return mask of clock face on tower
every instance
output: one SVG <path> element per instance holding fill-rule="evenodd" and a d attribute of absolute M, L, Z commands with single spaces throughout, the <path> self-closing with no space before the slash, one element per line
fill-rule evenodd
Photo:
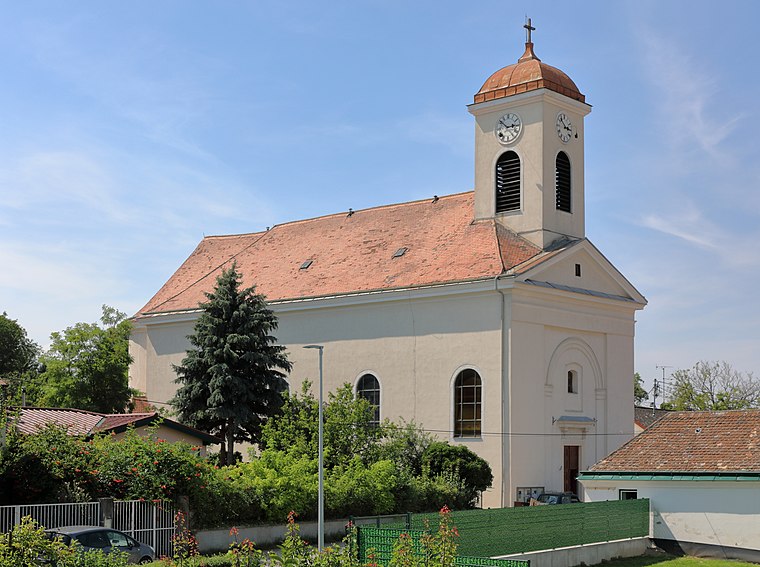
<path fill-rule="evenodd" d="M 557 116 L 556 123 L 557 134 L 563 143 L 568 143 L 572 136 L 573 132 L 573 127 L 571 122 L 568 116 L 564 112 L 560 112 Z"/>
<path fill-rule="evenodd" d="M 522 123 L 520 117 L 514 113 L 507 113 L 499 119 L 495 127 L 495 134 L 498 140 L 503 144 L 509 144 L 515 141 L 520 135 L 522 127 Z"/>

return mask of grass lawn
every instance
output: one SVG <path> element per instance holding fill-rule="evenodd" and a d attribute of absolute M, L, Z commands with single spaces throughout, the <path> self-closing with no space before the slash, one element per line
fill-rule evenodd
<path fill-rule="evenodd" d="M 647 567 L 651 566 L 656 567 L 757 567 L 756 564 L 730 560 L 709 559 L 690 557 L 676 557 L 664 554 L 658 554 L 631 558 L 619 559 L 603 563 L 604 567 Z"/>

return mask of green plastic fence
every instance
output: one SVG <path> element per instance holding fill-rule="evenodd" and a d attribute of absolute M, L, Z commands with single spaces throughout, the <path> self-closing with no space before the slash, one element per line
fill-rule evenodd
<path fill-rule="evenodd" d="M 488 557 L 638 537 L 649 536 L 649 499 L 637 500 L 609 501 L 589 503 L 478 510 L 456 511 L 451 513 L 452 522 L 459 531 L 458 551 L 462 556 Z M 411 514 L 410 530 L 436 529 L 438 524 L 438 514 Z M 402 523 L 387 526 L 402 529 L 407 527 Z"/>
<path fill-rule="evenodd" d="M 359 560 L 364 565 L 371 563 L 387 567 L 391 559 L 393 548 L 401 534 L 408 534 L 412 539 L 413 549 L 418 556 L 422 557 L 423 553 L 421 545 L 421 538 L 426 532 L 422 530 L 412 530 L 388 528 L 380 528 L 357 525 L 357 540 Z M 455 561 L 458 567 L 529 567 L 530 561 L 510 560 L 500 560 L 481 557 L 470 557 L 458 555 Z"/>

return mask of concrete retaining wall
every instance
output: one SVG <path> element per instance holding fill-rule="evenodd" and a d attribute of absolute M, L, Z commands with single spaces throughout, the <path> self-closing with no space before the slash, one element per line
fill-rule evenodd
<path fill-rule="evenodd" d="M 620 557 L 634 557 L 643 555 L 651 545 L 649 537 L 643 537 L 591 544 L 501 556 L 495 558 L 502 559 L 530 560 L 531 567 L 573 567 L 581 565 L 596 565 L 604 561 Z"/>
<path fill-rule="evenodd" d="M 258 548 L 264 548 L 273 547 L 280 544 L 284 538 L 287 529 L 285 525 L 272 526 L 264 525 L 265 526 L 243 527 L 238 528 L 237 541 L 248 539 L 254 542 Z M 229 546 L 235 539 L 229 532 L 229 527 L 224 529 L 202 530 L 196 533 L 200 553 L 224 552 L 228 550 Z M 325 521 L 325 541 L 332 541 L 342 539 L 345 534 L 345 527 L 349 520 Z M 310 541 L 317 541 L 318 522 L 299 522 L 301 537 Z"/>

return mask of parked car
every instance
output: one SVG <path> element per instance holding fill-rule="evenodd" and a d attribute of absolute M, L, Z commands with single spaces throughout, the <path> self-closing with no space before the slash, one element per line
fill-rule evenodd
<path fill-rule="evenodd" d="M 50 537 L 60 538 L 65 544 L 70 545 L 73 540 L 77 541 L 84 550 L 102 550 L 105 554 L 115 550 L 128 553 L 128 563 L 139 564 L 150 563 L 156 559 L 155 551 L 152 547 L 137 541 L 125 533 L 114 529 L 94 526 L 67 526 L 45 530 Z"/>
<path fill-rule="evenodd" d="M 538 505 L 553 505 L 560 504 L 579 503 L 580 501 L 574 493 L 570 492 L 547 492 L 540 494 L 536 500 Z"/>

